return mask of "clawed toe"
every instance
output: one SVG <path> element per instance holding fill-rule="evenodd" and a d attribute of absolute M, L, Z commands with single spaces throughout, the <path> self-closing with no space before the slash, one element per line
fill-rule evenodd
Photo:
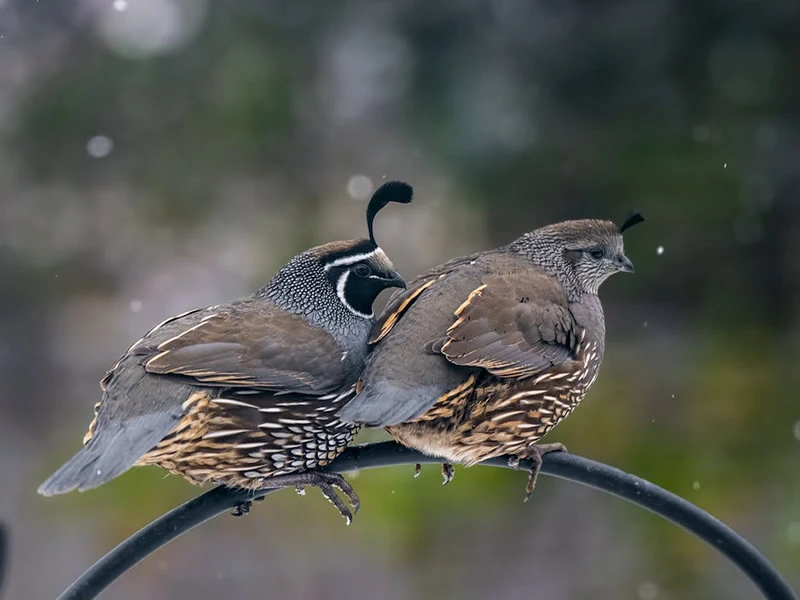
<path fill-rule="evenodd" d="M 230 514 L 235 517 L 241 517 L 249 513 L 252 507 L 252 501 L 244 501 L 235 506 Z"/>
<path fill-rule="evenodd" d="M 324 497 L 336 507 L 342 517 L 346 520 L 346 524 L 350 525 L 352 521 L 353 515 L 349 509 L 342 500 L 340 496 L 336 492 L 333 485 L 326 483 L 320 483 L 316 485 Z"/>
<path fill-rule="evenodd" d="M 520 460 L 524 458 L 530 459 L 531 463 L 525 489 L 525 496 L 523 502 L 527 502 L 535 489 L 539 473 L 540 473 L 543 461 L 543 456 L 552 452 L 567 452 L 566 447 L 560 443 L 549 443 L 547 444 L 540 444 L 533 445 L 528 448 L 523 456 L 518 456 L 510 457 L 508 463 L 513 468 L 518 468 Z"/>
<path fill-rule="evenodd" d="M 307 483 L 319 488 L 324 497 L 330 501 L 337 509 L 348 525 L 352 522 L 353 515 L 358 512 L 360 505 L 360 501 L 354 489 L 340 474 L 317 471 L 307 473 L 308 479 Z M 352 512 L 336 492 L 337 488 L 346 497 L 352 507 Z"/>
<path fill-rule="evenodd" d="M 308 471 L 294 474 L 276 476 L 265 480 L 263 489 L 272 489 L 288 487 L 294 487 L 298 494 L 304 495 L 306 486 L 317 487 L 326 499 L 332 503 L 349 524 L 360 507 L 360 501 L 355 491 L 342 475 L 323 471 Z M 250 507 L 244 507 L 248 502 L 235 507 L 234 515 L 246 514 Z M 352 506 L 352 512 L 337 493 L 337 489 L 341 491 Z"/>
<path fill-rule="evenodd" d="M 454 466 L 450 463 L 441 463 L 441 471 L 443 479 L 443 485 L 447 485 L 451 482 L 455 475 L 455 471 Z"/>

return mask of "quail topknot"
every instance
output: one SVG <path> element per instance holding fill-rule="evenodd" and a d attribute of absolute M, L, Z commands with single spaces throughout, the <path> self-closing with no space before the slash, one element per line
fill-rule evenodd
<path fill-rule="evenodd" d="M 561 444 L 536 443 L 574 410 L 596 379 L 605 349 L 605 321 L 597 290 L 605 280 L 616 272 L 633 272 L 633 265 L 624 253 L 622 232 L 644 219 L 637 212 L 620 227 L 603 220 L 566 221 L 537 229 L 500 248 L 452 260 L 415 278 L 406 289 L 395 293 L 373 329 L 370 342 L 373 346 L 353 398 L 338 413 L 347 422 L 385 427 L 399 443 L 447 461 L 442 467 L 446 483 L 452 476 L 452 463 L 474 464 L 496 456 L 510 455 L 513 467 L 523 458 L 532 461 L 525 499 L 532 493 L 545 452 L 565 449 Z"/>
<path fill-rule="evenodd" d="M 238 300 L 195 310 L 167 319 L 131 346 L 101 381 L 103 393 L 81 450 L 41 485 L 38 492 L 46 496 L 96 487 L 120 475 L 134 465 L 156 465 L 198 484 L 207 482 L 245 489 L 310 485 L 318 487 L 349 522 L 352 513 L 332 487 L 344 492 L 355 510 L 359 499 L 341 475 L 320 471 L 348 446 L 359 427 L 338 420 L 336 411 L 361 370 L 373 321 L 372 302 L 383 289 L 406 285 L 374 238 L 373 218 L 389 202 L 409 203 L 413 189 L 403 182 L 387 182 L 374 193 L 367 210 L 369 239 L 333 242 L 306 251 L 292 258 L 260 291 Z"/>

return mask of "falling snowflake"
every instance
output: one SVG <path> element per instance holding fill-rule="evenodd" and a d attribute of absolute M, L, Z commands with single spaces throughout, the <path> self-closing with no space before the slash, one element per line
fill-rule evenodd
<path fill-rule="evenodd" d="M 113 141 L 111 138 L 105 135 L 96 135 L 89 139 L 86 145 L 87 154 L 94 158 L 103 158 L 109 155 L 112 151 L 114 146 Z"/>
<path fill-rule="evenodd" d="M 348 180 L 347 187 L 348 196 L 356 200 L 364 200 L 368 198 L 373 189 L 373 184 L 370 178 L 364 175 L 354 175 Z"/>

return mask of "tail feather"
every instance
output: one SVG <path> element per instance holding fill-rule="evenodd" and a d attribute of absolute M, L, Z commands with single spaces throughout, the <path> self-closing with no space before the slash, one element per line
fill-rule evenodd
<path fill-rule="evenodd" d="M 98 427 L 93 436 L 84 447 L 63 465 L 38 488 L 38 493 L 44 496 L 51 496 L 66 493 L 74 490 L 83 491 L 97 487 L 117 477 L 132 467 L 139 459 L 156 445 L 170 430 L 178 419 L 168 414 L 152 414 L 135 417 L 116 427 Z"/>

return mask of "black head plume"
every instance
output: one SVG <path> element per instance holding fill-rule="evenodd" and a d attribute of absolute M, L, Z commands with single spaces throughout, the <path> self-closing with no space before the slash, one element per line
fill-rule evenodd
<path fill-rule="evenodd" d="M 645 217 L 640 213 L 633 210 L 626 218 L 622 225 L 620 227 L 620 233 L 624 232 L 628 229 L 639 223 L 646 221 Z"/>
<path fill-rule="evenodd" d="M 413 188 L 406 183 L 398 181 L 389 181 L 380 186 L 373 194 L 368 205 L 366 216 L 370 241 L 377 247 L 373 232 L 373 222 L 376 214 L 389 203 L 393 202 L 406 204 L 411 202 L 413 195 Z"/>

